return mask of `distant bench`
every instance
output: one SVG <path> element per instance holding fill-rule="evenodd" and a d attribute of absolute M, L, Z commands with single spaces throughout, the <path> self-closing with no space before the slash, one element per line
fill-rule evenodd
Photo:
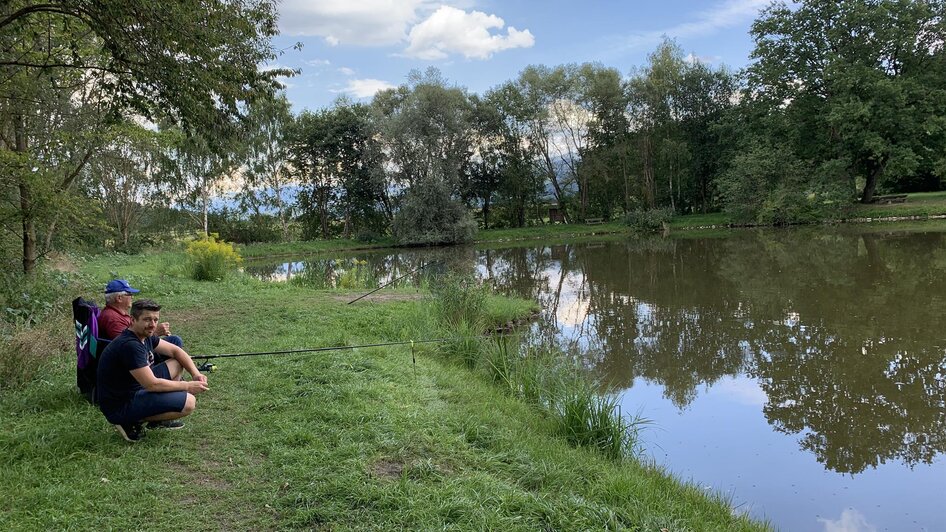
<path fill-rule="evenodd" d="M 881 204 L 893 204 L 904 203 L 907 197 L 907 194 L 895 194 L 891 195 L 887 195 L 875 196 L 872 201 L 872 203 Z"/>
<path fill-rule="evenodd" d="M 587 218 L 585 219 L 585 223 L 589 225 L 595 225 L 604 223 L 604 222 L 603 218 L 597 217 L 599 218 Z"/>

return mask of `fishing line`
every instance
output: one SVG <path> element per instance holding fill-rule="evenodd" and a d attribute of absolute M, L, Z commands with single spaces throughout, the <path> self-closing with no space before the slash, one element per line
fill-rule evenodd
<path fill-rule="evenodd" d="M 421 270 L 431 265 L 437 264 L 443 261 L 439 260 L 435 260 L 427 263 L 405 274 L 398 277 L 363 295 L 353 300 L 348 302 L 348 304 L 351 304 L 378 291 L 395 282 Z"/>

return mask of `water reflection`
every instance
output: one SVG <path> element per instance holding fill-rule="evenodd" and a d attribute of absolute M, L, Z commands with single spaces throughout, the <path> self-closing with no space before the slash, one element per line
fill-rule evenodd
<path fill-rule="evenodd" d="M 802 232 L 748 232 L 729 239 L 660 240 L 484 251 L 481 266 L 498 287 L 541 301 L 548 317 L 541 334 L 580 348 L 584 363 L 602 379 L 621 388 L 631 388 L 637 378 L 662 385 L 665 396 L 682 409 L 696 398 L 699 390 L 729 376 L 747 374 L 756 377 L 767 398 L 762 412 L 778 431 L 802 434 L 801 445 L 831 470 L 853 474 L 895 458 L 907 464 L 928 463 L 946 448 L 944 405 L 946 398 L 946 357 L 941 336 L 946 328 L 946 242 L 942 233 L 896 235 Z"/>

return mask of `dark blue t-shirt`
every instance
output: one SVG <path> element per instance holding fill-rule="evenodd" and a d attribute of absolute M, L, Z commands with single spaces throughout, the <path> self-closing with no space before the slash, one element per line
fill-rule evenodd
<path fill-rule="evenodd" d="M 136 392 L 142 388 L 129 371 L 148 366 L 154 363 L 155 357 L 153 352 L 161 338 L 154 336 L 148 337 L 142 342 L 130 329 L 126 329 L 117 337 L 109 343 L 100 356 L 97 369 L 97 399 L 103 413 L 111 413 L 130 401 Z"/>

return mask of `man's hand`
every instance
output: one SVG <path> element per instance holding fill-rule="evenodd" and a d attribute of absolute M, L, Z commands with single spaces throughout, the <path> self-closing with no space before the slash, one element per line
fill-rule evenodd
<path fill-rule="evenodd" d="M 205 383 L 207 383 L 207 377 L 198 371 L 198 372 L 192 375 L 192 379 L 193 381 L 197 381 Z"/>
<path fill-rule="evenodd" d="M 193 395 L 197 395 L 205 391 L 209 390 L 205 380 L 203 381 L 197 380 L 187 381 L 187 392 Z"/>
<path fill-rule="evenodd" d="M 155 330 L 155 336 L 168 336 L 171 334 L 170 329 L 169 322 L 163 322 L 158 324 Z"/>

